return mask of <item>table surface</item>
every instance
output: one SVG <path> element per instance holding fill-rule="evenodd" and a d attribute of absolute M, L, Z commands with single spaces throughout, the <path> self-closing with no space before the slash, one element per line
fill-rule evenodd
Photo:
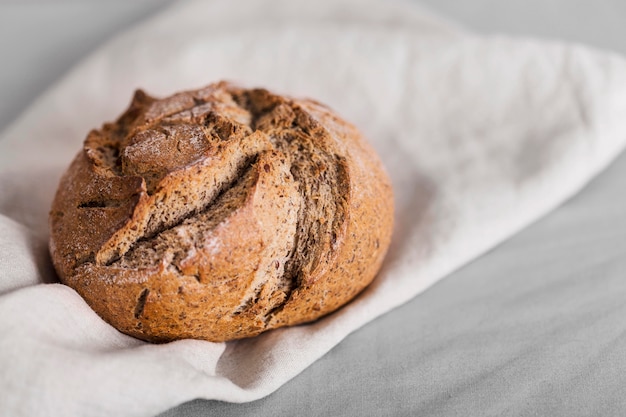
<path fill-rule="evenodd" d="M 626 312 L 626 174 L 625 154 L 588 187 L 557 210 L 482 257 L 443 280 L 412 301 L 358 330 L 316 363 L 269 397 L 247 404 L 230 404 L 199 400 L 184 404 L 161 415 L 165 416 L 238 415 L 271 416 L 322 415 L 626 415 L 626 399 L 620 391 L 626 384 L 626 324 L 623 319 Z M 5 127 L 41 93 L 102 42 L 168 4 L 172 0 L 134 1 L 13 1 L 0 3 L 0 131 Z M 421 3 L 475 31 L 569 40 L 626 53 L 626 2 L 619 0 L 508 0 L 426 0 Z"/>

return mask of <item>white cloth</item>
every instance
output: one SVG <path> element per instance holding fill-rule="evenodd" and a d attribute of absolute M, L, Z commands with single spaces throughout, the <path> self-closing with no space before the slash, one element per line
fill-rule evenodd
<path fill-rule="evenodd" d="M 353 330 L 424 291 L 430 285 L 518 231 L 572 195 L 619 154 L 626 141 L 626 63 L 620 57 L 571 45 L 471 35 L 406 3 L 341 1 L 303 2 L 287 0 L 224 2 L 181 2 L 102 47 L 33 104 L 0 138 L 0 414 L 32 416 L 150 416 L 196 397 L 243 403 L 268 395 L 327 352 Z M 350 305 L 314 324 L 273 331 L 252 339 L 224 344 L 190 340 L 152 346 L 122 334 L 101 320 L 72 289 L 59 284 L 42 284 L 55 281 L 47 252 L 47 213 L 59 178 L 89 130 L 123 111 L 134 88 L 140 87 L 158 95 L 198 87 L 223 78 L 295 95 L 314 97 L 331 106 L 362 129 L 379 152 L 393 180 L 396 198 L 396 229 L 390 253 L 376 281 Z"/>

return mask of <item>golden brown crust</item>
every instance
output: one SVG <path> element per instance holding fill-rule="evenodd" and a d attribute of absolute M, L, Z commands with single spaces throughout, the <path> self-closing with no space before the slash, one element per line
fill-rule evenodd
<path fill-rule="evenodd" d="M 313 321 L 341 307 L 365 288 L 377 274 L 391 239 L 393 203 L 391 184 L 376 154 L 354 127 L 317 102 L 279 97 L 263 89 L 246 90 L 223 82 L 158 100 L 138 90 L 128 110 L 117 121 L 89 134 L 83 148 L 62 178 L 50 215 L 52 259 L 62 281 L 76 290 L 100 316 L 120 330 L 141 339 L 158 342 L 189 338 L 223 341 L 253 336 L 269 329 Z"/>

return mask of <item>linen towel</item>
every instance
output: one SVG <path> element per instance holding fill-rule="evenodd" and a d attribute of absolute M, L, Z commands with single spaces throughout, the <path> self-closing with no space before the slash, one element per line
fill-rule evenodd
<path fill-rule="evenodd" d="M 151 416 L 196 397 L 244 403 L 270 394 L 331 349 L 354 330 L 422 292 L 438 280 L 531 223 L 575 193 L 617 156 L 626 143 L 626 65 L 621 57 L 567 44 L 474 35 L 410 3 L 344 0 L 311 2 L 283 0 L 230 2 L 193 0 L 179 3 L 102 46 L 42 96 L 0 136 L 0 414 L 34 416 Z M 121 334 L 98 317 L 73 290 L 57 283 L 47 252 L 47 213 L 59 179 L 90 129 L 116 117 L 125 108 L 135 87 L 163 95 L 226 78 L 248 86 L 261 86 L 295 96 L 309 96 L 323 101 L 358 126 L 378 151 L 394 183 L 396 203 L 396 227 L 391 248 L 382 270 L 372 285 L 348 306 L 313 324 L 272 331 L 252 339 L 226 343 L 187 340 L 154 346 Z"/>

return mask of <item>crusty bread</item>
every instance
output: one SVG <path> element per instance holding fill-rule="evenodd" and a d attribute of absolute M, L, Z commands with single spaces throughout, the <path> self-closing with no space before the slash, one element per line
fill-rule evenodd
<path fill-rule="evenodd" d="M 118 120 L 88 134 L 84 146 L 62 178 L 50 214 L 52 260 L 62 282 L 74 288 L 101 317 L 124 333 L 149 341 L 160 342 L 189 338 L 223 341 L 253 336 L 270 329 L 309 322 L 338 309 L 362 291 L 376 275 L 390 242 L 393 217 L 393 198 L 390 182 L 377 156 L 355 128 L 318 102 L 281 97 L 262 89 L 245 89 L 220 82 L 198 90 L 179 93 L 159 100 L 137 90 L 129 108 Z"/>

